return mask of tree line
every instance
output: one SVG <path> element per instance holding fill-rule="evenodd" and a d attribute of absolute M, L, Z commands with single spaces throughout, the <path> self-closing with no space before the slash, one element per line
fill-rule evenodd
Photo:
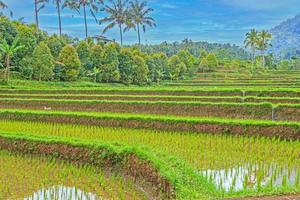
<path fill-rule="evenodd" d="M 35 25 L 27 25 L 17 21 L 12 21 L 5 17 L 0 17 L 0 62 L 3 69 L 6 82 L 9 81 L 10 73 L 12 70 L 14 75 L 24 79 L 44 81 L 69 81 L 84 80 L 102 83 L 113 83 L 134 84 L 141 85 L 153 82 L 159 83 L 163 80 L 178 80 L 193 76 L 204 67 L 206 71 L 216 69 L 218 62 L 216 56 L 203 50 L 200 55 L 194 56 L 187 50 L 183 50 L 174 55 L 169 56 L 162 52 L 145 53 L 140 50 L 140 46 L 123 47 L 116 43 L 112 42 L 106 44 L 100 41 L 95 41 L 89 37 L 85 40 L 80 40 L 63 35 L 48 35 L 47 33 L 37 29 Z"/>
<path fill-rule="evenodd" d="M 154 10 L 148 6 L 147 1 L 143 1 L 135 0 L 131 1 L 125 0 L 110 0 L 106 1 L 102 0 L 34 0 L 35 21 L 36 27 L 39 28 L 39 15 L 46 6 L 46 5 L 51 3 L 55 5 L 57 11 L 58 21 L 58 31 L 60 36 L 62 36 L 62 11 L 66 8 L 73 10 L 79 14 L 83 13 L 85 35 L 85 39 L 89 37 L 88 33 L 88 29 L 87 16 L 89 12 L 94 19 L 96 23 L 100 25 L 104 24 L 106 25 L 102 32 L 103 34 L 113 28 L 118 27 L 120 36 L 120 41 L 121 47 L 123 44 L 123 35 L 126 31 L 133 30 L 137 31 L 138 39 L 138 44 L 141 44 L 141 31 L 146 32 L 146 26 L 152 27 L 156 26 L 155 20 L 151 16 L 151 14 Z M 4 1 L 0 0 L 0 9 L 5 10 L 9 10 L 12 16 L 13 13 Z M 107 15 L 104 18 L 98 19 L 97 15 L 99 12 L 103 12 Z"/>

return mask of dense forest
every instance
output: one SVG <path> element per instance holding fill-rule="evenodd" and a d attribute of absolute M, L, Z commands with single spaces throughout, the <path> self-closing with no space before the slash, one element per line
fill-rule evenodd
<path fill-rule="evenodd" d="M 91 15 L 95 17 L 97 23 L 106 25 L 102 32 L 104 33 L 115 27 L 120 30 L 120 43 L 102 36 L 96 37 L 88 35 L 88 27 L 85 22 L 84 30 L 86 38 L 80 39 L 62 34 L 62 27 L 60 22 L 58 28 L 58 34 L 50 35 L 46 32 L 39 29 L 38 15 L 48 1 L 41 0 L 35 2 L 37 9 L 35 13 L 36 24 L 26 24 L 21 20 L 13 20 L 8 16 L 0 15 L 0 77 L 3 84 L 9 83 L 10 77 L 22 79 L 45 81 L 90 81 L 102 83 L 117 83 L 143 85 L 153 82 L 159 83 L 163 80 L 180 80 L 195 76 L 197 73 L 201 73 L 221 70 L 247 74 L 262 73 L 267 69 L 280 69 L 291 70 L 300 68 L 299 60 L 296 56 L 289 60 L 277 60 L 267 52 L 272 36 L 269 32 L 252 30 L 246 35 L 245 48 L 229 44 L 211 44 L 207 42 L 194 42 L 188 39 L 178 42 L 169 43 L 165 42 L 157 45 L 142 45 L 140 39 L 142 32 L 146 32 L 146 27 L 155 27 L 155 20 L 150 16 L 153 9 L 147 6 L 147 2 L 134 1 L 130 2 L 118 0 L 107 5 L 97 1 L 92 1 L 88 4 L 84 1 L 66 0 L 63 5 L 57 3 L 61 1 L 55 1 L 60 19 L 60 8 L 68 7 L 75 10 L 90 7 Z M 124 33 L 133 28 L 137 33 L 137 45 L 123 46 Z M 95 13 L 101 8 L 108 15 L 101 19 L 97 19 Z M 0 8 L 9 9 L 1 0 Z M 84 19 L 87 17 L 85 12 Z"/>
<path fill-rule="evenodd" d="M 187 50 L 192 54 L 197 57 L 200 53 L 202 49 L 208 52 L 213 52 L 219 60 L 220 59 L 240 59 L 245 60 L 250 58 L 250 53 L 246 51 L 242 48 L 234 44 L 233 45 L 229 44 L 210 43 L 206 42 L 195 42 L 189 39 L 185 39 L 181 42 L 174 42 L 172 43 L 164 42 L 160 44 L 154 45 L 143 45 L 141 46 L 141 50 L 148 53 L 163 52 L 167 55 L 170 56 L 177 54 L 181 51 L 183 50 Z"/>

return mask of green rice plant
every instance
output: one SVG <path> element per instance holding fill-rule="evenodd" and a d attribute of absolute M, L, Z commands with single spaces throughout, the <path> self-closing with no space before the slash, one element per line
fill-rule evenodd
<path fill-rule="evenodd" d="M 203 175 L 207 176 L 207 181 L 217 184 L 222 183 L 223 187 L 220 192 L 227 196 L 235 196 L 240 194 L 240 191 L 244 191 L 243 195 L 260 192 L 261 194 L 270 193 L 294 191 L 298 191 L 300 188 L 288 179 L 287 182 L 288 187 L 282 187 L 281 183 L 272 186 L 264 180 L 271 178 L 274 184 L 276 180 L 293 173 L 289 171 L 299 169 L 300 165 L 299 159 L 300 145 L 299 141 L 292 141 L 259 137 L 251 137 L 223 135 L 198 134 L 177 132 L 166 132 L 160 131 L 139 129 L 139 130 L 120 128 L 111 128 L 92 126 L 69 125 L 35 122 L 0 121 L 0 131 L 11 132 L 16 132 L 22 134 L 27 133 L 42 137 L 61 137 L 67 140 L 72 139 L 81 139 L 86 141 L 101 142 L 105 142 L 138 146 L 171 155 L 175 155 L 186 162 L 200 172 L 205 171 Z M 235 183 L 241 176 L 243 184 L 240 186 Z M 232 185 L 232 191 L 224 189 L 228 184 Z M 235 181 L 229 182 L 226 180 L 234 176 Z M 214 180 L 219 180 L 219 182 L 214 182 Z M 246 180 L 245 176 L 249 176 Z M 209 171 L 216 170 L 213 172 Z"/>
<path fill-rule="evenodd" d="M 0 199 L 30 199 L 34 196 L 41 196 L 41 192 L 44 197 L 50 195 L 55 199 L 63 199 L 62 196 L 70 198 L 72 193 L 77 193 L 77 198 L 79 198 L 78 193 L 83 197 L 87 198 L 91 197 L 104 198 L 114 198 L 120 196 L 126 196 L 130 199 L 146 199 L 145 194 L 137 189 L 128 179 L 126 182 L 120 177 L 116 178 L 105 175 L 103 171 L 90 166 L 88 167 L 81 165 L 74 165 L 70 163 L 47 158 L 27 156 L 22 156 L 4 151 L 0 151 L 0 161 L 1 165 L 0 170 Z M 103 182 L 99 185 L 99 176 Z M 111 191 L 110 195 L 108 191 Z"/>

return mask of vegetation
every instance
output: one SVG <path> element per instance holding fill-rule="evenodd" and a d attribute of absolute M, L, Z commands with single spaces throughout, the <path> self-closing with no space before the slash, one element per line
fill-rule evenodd
<path fill-rule="evenodd" d="M 156 26 L 152 8 L 147 1 L 107 0 L 34 0 L 36 24 L 26 24 L 21 19 L 16 21 L 0 13 L 0 68 L 0 119 L 0 199 L 15 198 L 35 198 L 35 192 L 53 199 L 68 198 L 68 194 L 84 196 L 88 199 L 186 199 L 209 200 L 300 193 L 300 88 L 300 59 L 292 55 L 289 60 L 279 60 L 268 52 L 273 35 L 266 30 L 258 31 L 253 29 L 245 35 L 245 46 L 249 51 L 232 44 L 212 44 L 186 39 L 180 42 L 145 45 L 141 37 L 146 28 Z M 84 21 L 85 39 L 74 38 L 62 33 L 61 19 L 65 8 L 77 11 Z M 51 35 L 39 29 L 39 16 L 48 3 L 54 4 L 57 10 L 59 35 Z M 120 35 L 120 44 L 101 35 L 91 36 L 88 30 L 90 15 L 103 34 L 116 27 Z M 130 30 L 137 31 L 137 45 L 124 45 L 125 33 Z M 9 10 L 4 2 L 0 1 L 0 10 Z"/>
<path fill-rule="evenodd" d="M 66 195 L 65 198 L 71 198 L 71 195 L 77 194 L 77 198 L 83 197 L 86 198 L 104 197 L 109 198 L 113 198 L 117 196 L 135 199 L 145 199 L 146 197 L 134 187 L 133 183 L 129 181 L 125 182 L 126 181 L 119 176 L 114 176 L 107 178 L 104 171 L 99 170 L 92 166 L 82 165 L 74 166 L 72 163 L 60 161 L 56 161 L 55 159 L 30 156 L 23 156 L 14 154 L 4 151 L 0 151 L 0 160 L 1 164 L 0 175 L 0 197 L 4 199 L 11 198 L 17 199 L 26 197 L 30 199 L 40 195 L 44 196 L 51 194 L 51 198 L 57 198 L 61 195 Z"/>

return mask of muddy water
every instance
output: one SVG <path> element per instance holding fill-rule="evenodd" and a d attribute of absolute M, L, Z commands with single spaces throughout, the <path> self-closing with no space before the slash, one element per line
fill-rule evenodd
<path fill-rule="evenodd" d="M 225 169 L 211 170 L 211 169 L 200 171 L 200 173 L 206 177 L 210 181 L 214 183 L 217 187 L 225 192 L 234 192 L 251 189 L 258 190 L 262 189 L 267 187 L 278 188 L 286 186 L 292 186 L 300 184 L 300 170 L 299 166 L 289 166 L 282 167 L 274 165 L 260 165 L 247 164 L 236 167 Z"/>
<path fill-rule="evenodd" d="M 75 187 L 68 187 L 61 185 L 60 186 L 56 186 L 49 188 L 44 188 L 34 193 L 34 194 L 29 197 L 25 197 L 24 200 L 102 200 L 102 198 L 97 196 L 97 195 L 91 193 L 85 192 Z"/>

